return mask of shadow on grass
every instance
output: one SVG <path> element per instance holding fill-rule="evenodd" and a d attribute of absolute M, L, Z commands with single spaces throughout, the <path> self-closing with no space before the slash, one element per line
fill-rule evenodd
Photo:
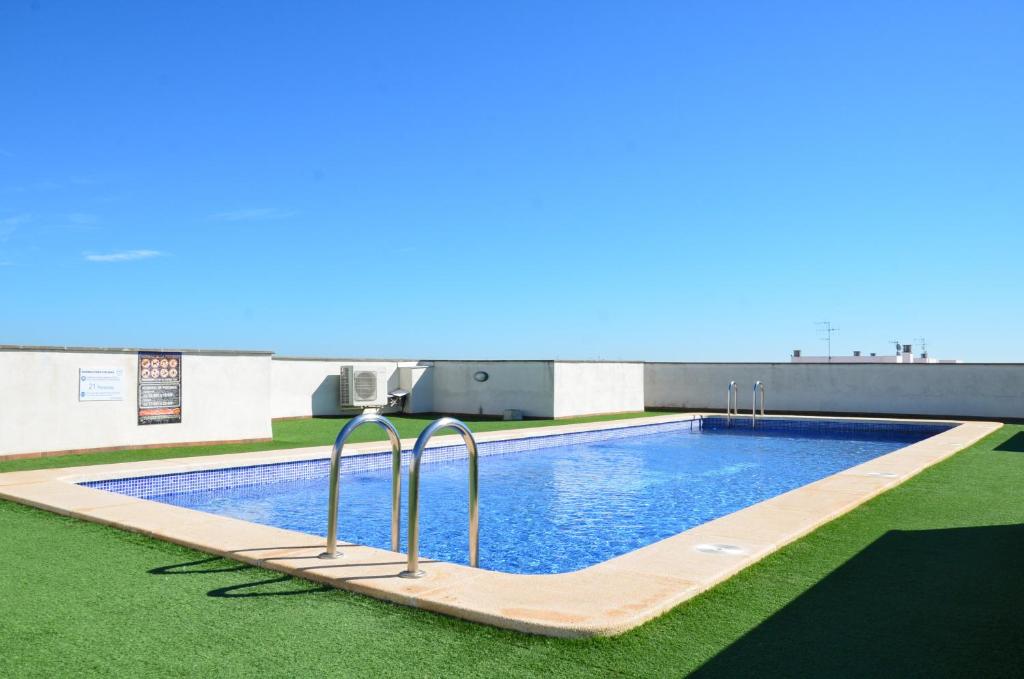
<path fill-rule="evenodd" d="M 232 562 L 219 557 L 212 557 L 195 561 L 158 567 L 151 569 L 146 572 L 156 575 L 178 575 L 203 574 L 240 571 L 253 568 L 251 566 L 236 562 Z M 216 568 L 204 567 L 218 562 L 227 566 Z"/>
<path fill-rule="evenodd" d="M 1010 676 L 1024 666 L 1024 524 L 924 531 L 890 531 L 696 671 L 697 677 L 777 676 Z"/>
<path fill-rule="evenodd" d="M 221 598 L 244 598 L 304 595 L 336 591 L 335 589 L 324 585 L 317 585 L 311 582 L 296 579 L 288 575 L 283 575 L 276 578 L 218 588 L 208 591 L 207 596 Z M 273 586 L 284 583 L 290 583 L 300 586 L 300 589 L 279 590 Z"/>
<path fill-rule="evenodd" d="M 253 582 L 243 583 L 216 588 L 207 592 L 208 596 L 218 598 L 246 598 L 311 594 L 336 591 L 333 587 L 317 584 L 287 575 Z M 197 575 L 236 572 L 254 569 L 252 566 L 217 557 L 153 568 L 146 572 L 156 575 Z M 281 589 L 277 586 L 290 582 L 298 589 Z M 224 567 L 211 567 L 214 563 Z"/>
<path fill-rule="evenodd" d="M 1006 452 L 1024 452 L 1024 431 L 1015 434 L 999 445 L 994 448 L 995 451 Z"/>

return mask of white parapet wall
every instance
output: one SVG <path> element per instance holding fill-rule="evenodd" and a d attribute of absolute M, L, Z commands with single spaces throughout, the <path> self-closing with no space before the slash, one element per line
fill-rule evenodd
<path fill-rule="evenodd" d="M 554 417 L 559 418 L 601 414 L 635 412 L 644 410 L 644 364 L 639 362 L 579 362 L 559 361 L 554 363 Z"/>
<path fill-rule="evenodd" d="M 0 352 L 0 456 L 61 451 L 192 443 L 262 440 L 272 438 L 270 414 L 271 374 L 270 352 L 245 352 L 181 350 L 181 422 L 140 425 L 138 406 L 139 350 L 129 349 L 63 348 L 2 346 Z M 120 370 L 120 400 L 83 400 L 80 391 L 81 371 Z"/>
<path fill-rule="evenodd" d="M 750 412 L 753 384 L 759 380 L 765 383 L 767 410 L 815 413 L 851 413 L 993 418 L 1024 418 L 1024 364 L 862 364 L 778 363 L 646 363 L 645 368 L 645 403 L 647 408 L 724 409 L 728 382 L 738 382 L 740 410 Z"/>
<path fill-rule="evenodd" d="M 518 410 L 526 417 L 564 418 L 599 414 L 643 411 L 644 405 L 643 363 L 584 361 L 463 361 L 437 360 L 432 370 L 433 410 L 444 413 L 502 415 L 505 410 Z"/>
<path fill-rule="evenodd" d="M 388 392 L 400 388 L 400 377 L 397 369 L 401 366 L 417 366 L 417 361 L 362 359 L 288 357 L 274 356 L 271 362 L 271 410 L 273 418 L 286 418 L 320 416 L 338 416 L 343 412 L 339 404 L 339 379 L 341 367 L 347 365 L 357 370 L 382 370 L 386 373 Z"/>
<path fill-rule="evenodd" d="M 753 382 L 765 382 L 768 412 L 848 413 L 1024 419 L 1024 364 L 668 363 L 536 360 L 410 360 L 277 357 L 268 352 L 181 350 L 181 414 L 179 423 L 139 424 L 139 379 L 143 371 L 138 349 L 0 346 L 0 457 L 85 450 L 271 439 L 271 419 L 339 415 L 339 376 L 342 366 L 380 371 L 387 377 L 387 391 L 406 390 L 406 412 L 501 416 L 507 410 L 519 410 L 524 417 L 563 418 L 661 408 L 723 410 L 728 381 L 738 381 L 741 410 L 750 410 Z M 80 391 L 82 376 L 105 373 L 117 373 L 118 399 L 87 399 Z"/>
<path fill-rule="evenodd" d="M 554 417 L 554 361 L 489 361 L 433 360 L 431 380 L 433 411 L 443 413 L 485 415 L 502 415 L 506 409 L 520 410 L 525 417 Z"/>

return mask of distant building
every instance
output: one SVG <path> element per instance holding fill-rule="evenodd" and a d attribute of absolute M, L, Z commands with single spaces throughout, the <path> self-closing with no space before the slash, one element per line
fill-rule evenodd
<path fill-rule="evenodd" d="M 906 344 L 901 347 L 902 351 L 897 354 L 877 355 L 873 353 L 864 356 L 861 351 L 854 351 L 853 355 L 839 356 L 804 356 L 799 349 L 794 350 L 791 356 L 791 363 L 868 363 L 891 364 L 957 364 L 963 361 L 955 359 L 937 359 L 929 357 L 925 351 L 918 356 L 913 356 L 912 345 Z"/>

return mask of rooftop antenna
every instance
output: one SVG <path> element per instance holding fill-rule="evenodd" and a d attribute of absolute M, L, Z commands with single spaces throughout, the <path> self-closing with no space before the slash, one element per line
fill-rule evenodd
<path fill-rule="evenodd" d="M 826 341 L 827 345 L 827 350 L 828 360 L 831 361 L 831 341 L 833 333 L 838 332 L 838 328 L 832 326 L 831 321 L 824 321 L 815 323 L 819 328 L 819 339 Z"/>
<path fill-rule="evenodd" d="M 921 345 L 921 358 L 928 358 L 927 346 L 927 342 L 925 337 L 921 337 L 919 338 L 915 338 L 915 341 L 919 341 Z"/>
<path fill-rule="evenodd" d="M 891 342 L 895 344 L 896 350 L 896 356 L 900 356 L 902 352 L 902 344 L 900 340 L 891 340 Z"/>

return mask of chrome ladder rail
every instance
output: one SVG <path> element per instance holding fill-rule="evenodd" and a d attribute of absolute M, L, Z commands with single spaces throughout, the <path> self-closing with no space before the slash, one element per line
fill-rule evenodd
<path fill-rule="evenodd" d="M 407 551 L 407 569 L 398 575 L 405 578 L 419 578 L 424 576 L 425 572 L 419 569 L 418 544 L 419 479 L 421 458 L 427 443 L 438 430 L 449 428 L 454 429 L 461 435 L 469 453 L 469 559 L 471 567 L 478 567 L 478 544 L 479 522 L 477 444 L 475 438 L 467 425 L 455 418 L 443 417 L 431 423 L 420 435 L 415 444 L 409 468 Z"/>
<path fill-rule="evenodd" d="M 392 449 L 392 498 L 391 521 L 391 551 L 400 552 L 401 447 L 400 436 L 392 423 L 385 417 L 375 414 L 363 414 L 354 418 L 345 425 L 339 433 L 334 444 L 331 456 L 327 540 L 327 550 L 318 556 L 322 559 L 333 559 L 342 556 L 337 547 L 338 490 L 340 473 L 340 463 L 343 446 L 354 430 L 364 424 L 374 423 L 385 431 L 390 441 Z"/>
<path fill-rule="evenodd" d="M 760 415 L 763 419 L 764 415 L 765 387 L 763 381 L 756 381 L 753 388 L 752 401 L 752 428 L 756 427 L 757 411 L 757 395 L 760 390 Z"/>
<path fill-rule="evenodd" d="M 730 381 L 727 390 L 727 397 L 726 414 L 727 426 L 731 426 L 731 420 L 734 412 L 738 417 L 738 387 L 736 381 Z"/>

